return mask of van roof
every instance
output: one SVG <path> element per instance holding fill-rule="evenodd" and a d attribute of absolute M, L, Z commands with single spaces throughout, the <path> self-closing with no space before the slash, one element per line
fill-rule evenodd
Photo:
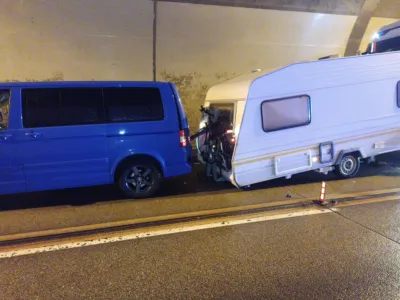
<path fill-rule="evenodd" d="M 156 81 L 157 82 L 149 81 L 54 81 L 50 82 L 49 80 L 44 82 L 0 82 L 0 88 L 11 87 L 27 87 L 31 88 L 52 87 L 144 87 L 144 86 L 148 87 L 154 86 L 154 87 L 170 83 L 166 82 L 162 82 Z"/>

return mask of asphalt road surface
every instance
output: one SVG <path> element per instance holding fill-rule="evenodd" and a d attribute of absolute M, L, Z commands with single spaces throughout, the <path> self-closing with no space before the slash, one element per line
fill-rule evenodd
<path fill-rule="evenodd" d="M 0 260 L 0 299 L 8 300 L 15 299 L 380 299 L 400 299 L 400 217 L 400 200 L 339 208 L 337 212 L 267 221 L 250 224 L 208 229 L 94 246 L 17 257 Z"/>
<path fill-rule="evenodd" d="M 155 236 L 147 233 L 144 238 L 0 259 L 0 299 L 254 299 L 400 299 L 400 199 L 390 201 L 339 207 L 326 213 L 295 217 L 290 213 L 278 220 L 272 216 L 261 222 L 213 228 Z M 157 197 L 140 201 L 125 199 L 112 187 L 101 187 L 0 197 L 0 235 L 22 233 L 30 231 L 115 221 L 136 217 L 148 217 L 249 204 L 263 204 L 284 199 L 300 200 L 318 194 L 321 180 L 327 181 L 327 191 L 336 195 L 347 192 L 363 192 L 400 187 L 400 161 L 398 153 L 381 156 L 382 164 L 363 166 L 359 178 L 339 181 L 332 176 L 310 173 L 301 174 L 290 180 L 275 180 L 257 186 L 255 191 L 248 193 L 240 192 L 229 184 L 217 184 L 203 180 L 202 173 L 199 167 L 189 176 L 168 180 Z"/>

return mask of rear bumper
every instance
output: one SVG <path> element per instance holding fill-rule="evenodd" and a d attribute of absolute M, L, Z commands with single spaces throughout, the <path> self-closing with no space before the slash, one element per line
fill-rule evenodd
<path fill-rule="evenodd" d="M 190 162 L 186 162 L 181 164 L 166 167 L 164 171 L 164 178 L 174 177 L 183 175 L 190 174 L 192 171 L 192 163 Z"/>

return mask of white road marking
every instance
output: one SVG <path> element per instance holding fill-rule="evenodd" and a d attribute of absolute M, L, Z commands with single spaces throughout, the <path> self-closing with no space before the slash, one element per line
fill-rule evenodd
<path fill-rule="evenodd" d="M 253 216 L 247 216 L 245 215 L 226 219 L 210 220 L 203 224 L 199 224 L 194 221 L 192 225 L 190 223 L 178 224 L 165 228 L 150 228 L 133 233 L 118 236 L 106 237 L 90 240 L 84 240 L 77 242 L 72 242 L 39 247 L 12 250 L 10 251 L 0 252 L 0 259 L 33 254 L 69 249 L 84 247 L 117 242 L 132 240 L 157 236 L 167 235 L 176 233 L 223 227 L 260 222 L 281 219 L 305 216 L 315 215 L 319 214 L 332 213 L 332 211 L 328 209 L 319 209 L 313 208 L 309 209 L 289 212 L 271 215 L 270 213 L 265 215 L 260 214 Z"/>

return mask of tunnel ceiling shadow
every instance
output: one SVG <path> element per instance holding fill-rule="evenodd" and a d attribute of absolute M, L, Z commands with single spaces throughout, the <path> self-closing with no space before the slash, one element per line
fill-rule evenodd
<path fill-rule="evenodd" d="M 171 2 L 186 3 L 208 5 L 225 6 L 251 8 L 292 11 L 296 11 L 330 14 L 351 15 L 359 15 L 366 0 L 299 0 L 295 1 L 279 0 L 157 0 L 160 2 Z M 396 18 L 400 18 L 399 0 L 381 0 L 379 5 L 374 13 L 374 17 Z"/>

